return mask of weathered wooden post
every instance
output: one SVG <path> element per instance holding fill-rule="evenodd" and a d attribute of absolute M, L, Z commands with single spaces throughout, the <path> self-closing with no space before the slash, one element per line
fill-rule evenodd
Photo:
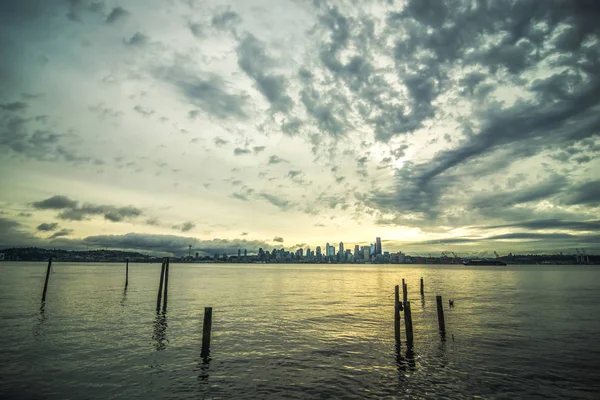
<path fill-rule="evenodd" d="M 408 345 L 412 345 L 414 339 L 413 332 L 412 317 L 410 305 L 410 301 L 406 301 L 405 303 L 404 301 L 404 312 L 405 326 L 407 343 Z"/>
<path fill-rule="evenodd" d="M 48 262 L 47 271 L 45 279 L 44 290 L 43 288 L 42 302 L 45 302 L 49 279 L 50 273 L 51 272 L 52 258 L 50 257 Z"/>
<path fill-rule="evenodd" d="M 395 291 L 394 314 L 394 321 L 395 337 L 395 341 L 397 345 L 400 345 L 401 341 L 400 320 L 400 310 L 399 289 L 399 285 L 395 285 Z"/>
<path fill-rule="evenodd" d="M 157 313 L 160 311 L 160 307 L 161 303 L 162 295 L 163 284 L 164 280 L 165 268 L 166 262 L 164 257 L 162 262 L 160 280 L 158 292 L 156 309 Z"/>
<path fill-rule="evenodd" d="M 168 288 L 169 268 L 169 257 L 167 257 L 166 260 L 165 276 L 164 281 L 164 293 L 163 308 L 163 312 L 166 312 L 167 308 L 168 296 Z"/>
<path fill-rule="evenodd" d="M 436 296 L 437 308 L 438 321 L 439 325 L 439 329 L 441 332 L 445 332 L 445 325 L 444 314 L 443 309 L 442 296 Z"/>
<path fill-rule="evenodd" d="M 204 315 L 203 332 L 201 353 L 201 357 L 205 358 L 209 356 L 210 352 L 211 331 L 212 327 L 212 307 L 205 307 Z"/>
<path fill-rule="evenodd" d="M 408 301 L 407 296 L 407 284 L 403 282 L 403 303 L 407 302 Z"/>
<path fill-rule="evenodd" d="M 424 281 L 422 276 L 420 279 L 420 293 L 423 298 L 424 295 Z"/>
<path fill-rule="evenodd" d="M 129 259 L 126 259 L 126 276 L 125 289 L 127 289 L 128 285 L 128 269 Z"/>

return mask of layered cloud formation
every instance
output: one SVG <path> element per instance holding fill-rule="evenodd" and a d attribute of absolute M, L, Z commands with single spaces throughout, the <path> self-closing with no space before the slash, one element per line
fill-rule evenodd
<path fill-rule="evenodd" d="M 191 246 L 206 253 L 303 243 L 313 247 L 328 242 L 366 243 L 381 235 L 387 250 L 479 252 L 600 250 L 598 226 L 600 204 L 600 3 L 582 0 L 489 0 L 325 1 L 231 2 L 194 0 L 109 2 L 81 0 L 37 1 L 4 3 L 0 7 L 0 94 L 1 246 L 24 245 L 121 248 L 177 254 Z"/>

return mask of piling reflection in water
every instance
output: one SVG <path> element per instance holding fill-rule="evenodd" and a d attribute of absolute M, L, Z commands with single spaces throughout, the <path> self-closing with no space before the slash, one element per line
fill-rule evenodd
<path fill-rule="evenodd" d="M 404 372 L 408 370 L 411 371 L 415 370 L 416 368 L 415 356 L 413 346 L 407 346 L 406 350 L 404 355 L 402 355 L 402 349 L 400 345 L 396 345 L 395 350 L 396 366 L 398 371 L 401 375 L 402 378 Z"/>
<path fill-rule="evenodd" d="M 39 314 L 34 328 L 33 335 L 36 337 L 40 336 L 44 334 L 43 325 L 43 324 L 47 318 L 47 316 L 45 312 L 45 302 L 42 302 L 39 310 Z"/>
<path fill-rule="evenodd" d="M 155 321 L 154 323 L 153 340 L 155 343 L 155 348 L 157 351 L 161 351 L 165 349 L 167 345 L 168 341 L 166 335 L 166 331 L 168 326 L 167 321 L 166 313 L 163 312 L 156 315 Z"/>
<path fill-rule="evenodd" d="M 202 383 L 206 383 L 208 382 L 210 366 L 211 358 L 209 354 L 207 355 L 202 357 L 202 361 L 198 364 L 198 372 L 199 370 L 198 380 Z"/>
<path fill-rule="evenodd" d="M 127 287 L 125 287 L 120 303 L 120 304 L 123 308 L 125 306 L 125 302 L 127 297 Z"/>

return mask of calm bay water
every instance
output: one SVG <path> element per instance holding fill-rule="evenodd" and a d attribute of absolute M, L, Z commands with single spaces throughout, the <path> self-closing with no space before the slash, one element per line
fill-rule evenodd
<path fill-rule="evenodd" d="M 252 265 L 172 264 L 169 279 L 169 309 L 163 320 L 155 312 L 160 264 L 131 264 L 129 289 L 123 292 L 125 265 L 56 263 L 53 267 L 45 308 L 39 308 L 46 264 L 0 262 L 0 398 L 16 399 L 243 398 L 503 398 L 600 398 L 600 268 L 579 266 L 519 266 L 497 267 L 369 265 L 359 266 L 317 265 Z M 393 291 L 402 278 L 407 279 L 416 341 L 412 353 L 403 344 L 398 354 L 393 339 Z M 213 306 L 213 333 L 210 359 L 200 358 L 204 306 Z M 437 330 L 435 294 L 445 296 L 447 340 L 442 341 Z M 425 281 L 425 296 L 422 300 L 418 288 L 421 275 Z M 455 308 L 446 308 L 449 297 L 455 300 Z"/>

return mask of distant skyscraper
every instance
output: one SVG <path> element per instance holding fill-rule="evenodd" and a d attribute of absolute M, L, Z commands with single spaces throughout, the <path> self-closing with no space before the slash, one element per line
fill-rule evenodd
<path fill-rule="evenodd" d="M 380 237 L 376 237 L 375 250 L 375 254 L 377 255 L 381 255 L 382 253 L 382 248 L 381 239 Z"/>
<path fill-rule="evenodd" d="M 244 256 L 246 259 L 247 255 L 247 249 L 244 249 Z"/>
<path fill-rule="evenodd" d="M 343 255 L 344 253 L 344 247 L 343 242 L 341 242 L 339 243 L 339 247 L 338 254 L 339 254 Z"/>
<path fill-rule="evenodd" d="M 316 256 L 319 257 L 321 256 L 321 248 L 322 247 L 318 246 L 316 248 Z"/>
<path fill-rule="evenodd" d="M 375 246 L 374 244 L 370 244 L 369 249 L 370 247 L 370 255 L 375 255 Z"/>
<path fill-rule="evenodd" d="M 241 249 L 238 249 L 238 259 L 242 258 L 241 257 Z"/>
<path fill-rule="evenodd" d="M 354 257 L 357 258 L 359 257 L 360 250 L 359 249 L 359 245 L 355 245 L 354 252 Z"/>

